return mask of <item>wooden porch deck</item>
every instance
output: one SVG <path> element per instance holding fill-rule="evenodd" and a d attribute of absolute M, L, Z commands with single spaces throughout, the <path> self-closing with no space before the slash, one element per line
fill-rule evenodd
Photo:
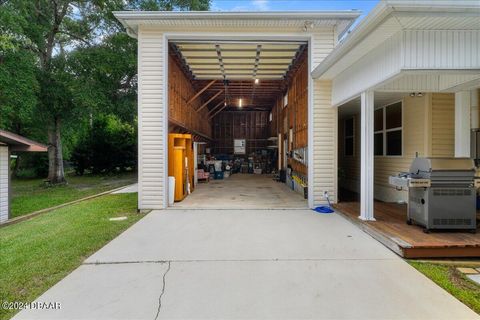
<path fill-rule="evenodd" d="M 351 201 L 353 202 L 341 202 L 333 206 L 338 211 L 344 214 L 344 216 L 356 224 L 363 230 L 392 250 L 401 256 L 407 258 L 427 258 L 480 257 L 480 230 L 475 234 L 458 231 L 434 231 L 429 234 L 424 233 L 422 227 L 413 225 L 414 226 L 406 225 L 406 214 L 407 206 L 399 204 L 379 202 L 375 202 L 375 217 L 377 221 L 372 222 L 368 222 L 358 219 L 360 211 L 360 206 L 359 202 Z"/>

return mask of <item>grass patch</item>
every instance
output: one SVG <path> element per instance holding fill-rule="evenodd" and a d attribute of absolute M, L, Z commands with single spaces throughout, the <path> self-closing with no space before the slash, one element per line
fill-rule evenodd
<path fill-rule="evenodd" d="M 13 225 L 0 228 L 0 301 L 32 301 L 80 265 L 84 259 L 99 249 L 144 216 L 136 213 L 137 201 L 137 194 L 119 194 L 104 196 L 55 210 L 22 222 Z M 0 319 L 9 319 L 16 311 L 0 309 Z M 109 221 L 109 217 L 127 216 L 127 220 L 119 221 Z"/>
<path fill-rule="evenodd" d="M 42 179 L 12 179 L 12 185 L 11 218 L 21 216 L 42 209 L 51 207 L 92 195 L 127 185 L 131 184 L 136 182 L 136 174 L 131 172 L 114 175 L 103 176 L 97 175 L 71 176 L 67 177 L 68 184 L 59 186 L 49 187 L 45 186 Z"/>
<path fill-rule="evenodd" d="M 410 264 L 437 284 L 480 315 L 480 286 L 458 271 L 457 271 L 455 266 L 428 263 L 412 261 L 408 261 Z"/>

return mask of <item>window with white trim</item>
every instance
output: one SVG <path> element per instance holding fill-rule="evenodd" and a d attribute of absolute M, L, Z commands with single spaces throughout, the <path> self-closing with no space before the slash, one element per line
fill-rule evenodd
<path fill-rule="evenodd" d="M 344 120 L 344 155 L 347 156 L 353 156 L 354 154 L 354 131 L 355 133 L 354 118 L 352 117 Z"/>
<path fill-rule="evenodd" d="M 377 156 L 401 156 L 403 148 L 402 129 L 402 103 L 401 101 L 376 109 L 374 115 L 374 154 Z"/>

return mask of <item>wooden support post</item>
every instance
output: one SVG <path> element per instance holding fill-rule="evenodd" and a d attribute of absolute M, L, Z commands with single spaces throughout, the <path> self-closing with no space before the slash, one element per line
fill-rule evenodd
<path fill-rule="evenodd" d="M 205 107 L 212 101 L 216 98 L 221 94 L 222 94 L 224 90 L 222 89 L 213 96 L 206 102 L 195 111 L 199 112 L 200 111 Z"/>
<path fill-rule="evenodd" d="M 209 83 L 203 88 L 199 91 L 191 98 L 187 101 L 187 104 L 189 104 L 195 100 L 197 98 L 205 91 L 210 87 L 217 81 L 215 80 L 213 80 Z"/>

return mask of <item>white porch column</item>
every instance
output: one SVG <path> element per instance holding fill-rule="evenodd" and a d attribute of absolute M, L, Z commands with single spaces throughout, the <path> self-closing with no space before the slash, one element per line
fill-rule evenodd
<path fill-rule="evenodd" d="M 480 127 L 480 114 L 479 97 L 478 90 L 480 89 L 475 89 L 470 91 L 471 96 L 470 94 L 471 115 L 471 129 L 479 129 Z"/>
<path fill-rule="evenodd" d="M 470 157 L 470 144 L 471 106 L 470 101 L 471 95 L 470 91 L 463 91 L 455 93 L 455 157 Z"/>
<path fill-rule="evenodd" d="M 9 150 L 8 146 L 4 145 L 0 145 L 0 223 L 7 221 L 9 217 L 10 204 L 9 189 L 10 180 L 9 169 Z"/>
<path fill-rule="evenodd" d="M 363 220 L 373 221 L 375 220 L 374 215 L 374 91 L 366 91 L 361 93 L 361 170 L 360 193 L 360 214 L 359 218 Z"/>

